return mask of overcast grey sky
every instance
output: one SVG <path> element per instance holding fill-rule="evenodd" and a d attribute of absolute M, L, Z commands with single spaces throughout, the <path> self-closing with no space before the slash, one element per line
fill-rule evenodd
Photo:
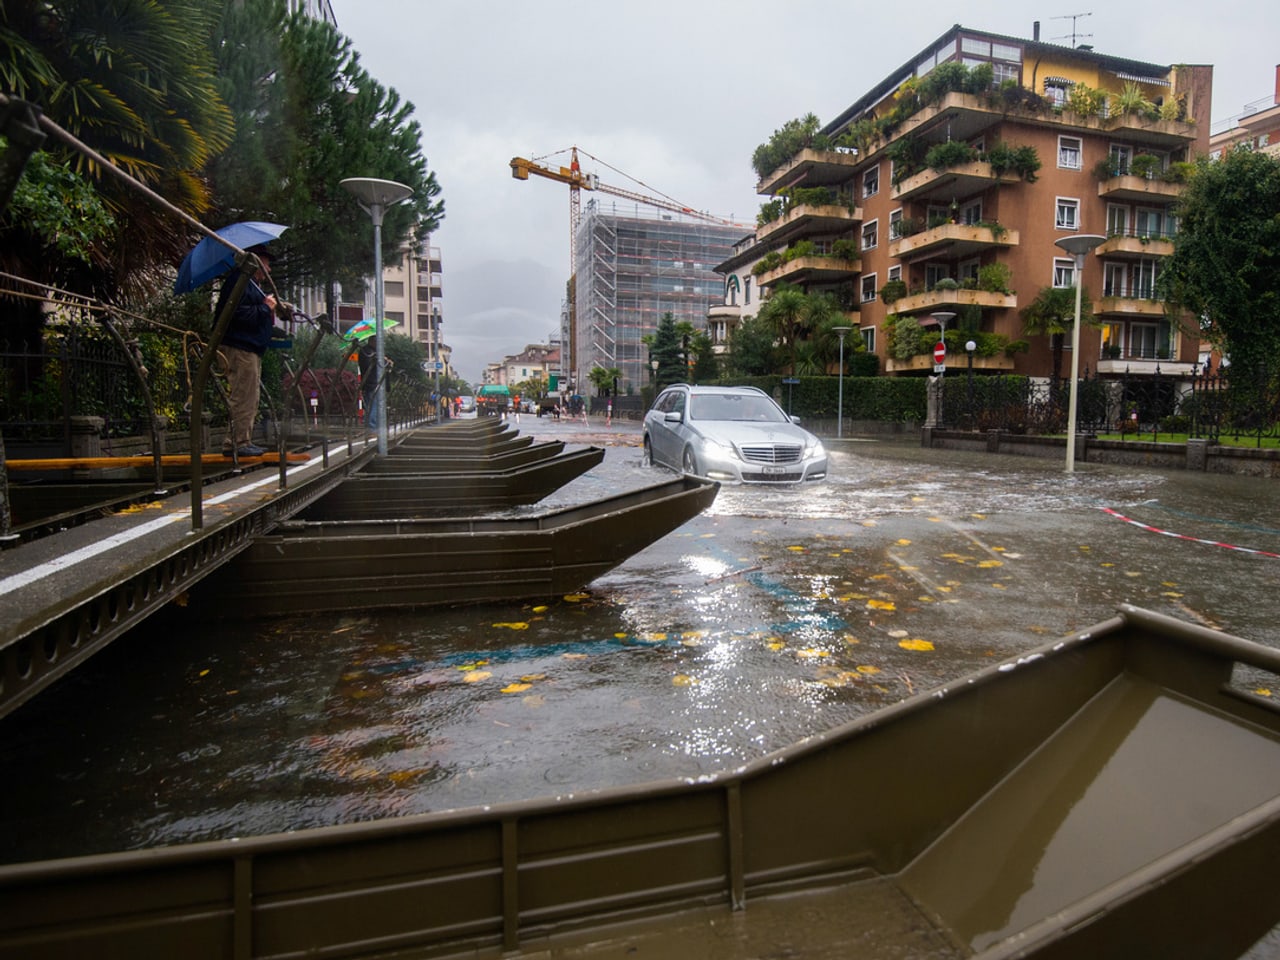
<path fill-rule="evenodd" d="M 762 199 L 755 195 L 751 153 L 787 120 L 813 112 L 825 123 L 955 24 L 1029 39 L 1039 19 L 1042 39 L 1070 45 L 1071 14 L 1090 12 L 1076 21 L 1077 39 L 1102 53 L 1157 63 L 1214 64 L 1214 122 L 1240 113 L 1245 104 L 1273 94 L 1280 51 L 1280 6 L 1243 0 L 1166 0 L 1162 3 L 1040 3 L 1011 0 L 960 4 L 938 0 L 874 4 L 849 0 L 603 0 L 593 3 L 498 0 L 331 0 L 340 30 L 351 38 L 367 71 L 413 103 L 423 134 L 423 151 L 442 188 L 447 217 L 432 241 L 441 248 L 444 270 L 445 336 L 461 376 L 476 382 L 485 364 L 546 339 L 556 329 L 568 266 L 568 187 L 545 179 L 513 180 L 507 162 L 514 156 L 543 157 L 576 145 L 652 189 L 648 190 L 588 160 L 583 169 L 618 187 L 665 194 L 697 209 L 751 223 Z"/>

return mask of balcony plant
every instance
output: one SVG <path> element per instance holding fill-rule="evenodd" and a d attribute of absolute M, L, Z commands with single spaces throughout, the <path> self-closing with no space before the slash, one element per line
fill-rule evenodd
<path fill-rule="evenodd" d="M 887 305 L 891 305 L 906 295 L 907 291 L 906 283 L 900 279 L 887 281 L 881 288 L 879 292 L 880 299 Z"/>
<path fill-rule="evenodd" d="M 846 237 L 838 239 L 832 243 L 831 257 L 848 260 L 853 260 L 857 258 L 859 254 L 858 244 L 855 240 Z"/>
<path fill-rule="evenodd" d="M 1066 108 L 1081 118 L 1095 117 L 1102 115 L 1107 105 L 1107 97 L 1105 92 L 1090 87 L 1083 83 L 1075 83 L 1067 94 Z"/>
<path fill-rule="evenodd" d="M 1143 153 L 1134 156 L 1130 166 L 1130 171 L 1133 175 L 1147 179 L 1155 179 L 1163 172 L 1161 159 L 1155 155 Z"/>
<path fill-rule="evenodd" d="M 1011 280 L 1011 270 L 1007 264 L 998 261 L 979 267 L 977 279 L 977 286 L 979 290 L 1009 295 L 1013 292 L 1010 288 Z"/>
<path fill-rule="evenodd" d="M 1035 148 L 1029 145 L 1011 147 L 1004 143 L 999 143 L 986 152 L 985 159 L 990 164 L 993 174 L 999 177 L 1006 171 L 1011 171 L 1017 174 L 1026 182 L 1036 182 L 1042 164 Z"/>
<path fill-rule="evenodd" d="M 783 214 L 784 205 L 783 200 L 775 198 L 762 204 L 756 218 L 757 227 L 762 227 L 779 219 Z"/>
<path fill-rule="evenodd" d="M 783 126 L 774 132 L 769 141 L 758 146 L 752 156 L 751 164 L 758 177 L 762 179 L 805 148 L 826 149 L 830 148 L 830 141 L 819 133 L 821 123 L 815 114 L 809 113 L 803 117 L 787 121 Z"/>
<path fill-rule="evenodd" d="M 975 148 L 961 141 L 947 141 L 936 145 L 929 150 L 925 156 L 924 161 L 925 166 L 937 172 L 943 172 L 965 163 L 970 163 L 979 159 L 980 154 Z"/>
<path fill-rule="evenodd" d="M 1158 111 L 1154 104 L 1146 98 L 1141 89 L 1136 82 L 1128 81 L 1119 93 L 1112 95 L 1111 102 L 1113 113 L 1120 115 L 1132 114 L 1150 117 L 1159 117 Z"/>

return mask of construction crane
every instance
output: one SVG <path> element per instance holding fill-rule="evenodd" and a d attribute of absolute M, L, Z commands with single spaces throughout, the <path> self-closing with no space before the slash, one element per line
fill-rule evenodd
<path fill-rule="evenodd" d="M 581 218 L 580 190 L 589 190 L 612 195 L 656 208 L 673 212 L 706 222 L 749 229 L 748 225 L 701 212 L 664 195 L 655 196 L 625 189 L 601 182 L 597 175 L 582 172 L 578 156 L 579 149 L 576 145 L 570 148 L 570 165 L 553 168 L 539 163 L 544 157 L 531 160 L 521 157 L 511 158 L 510 163 L 513 179 L 528 180 L 531 174 L 569 185 L 570 195 L 569 252 L 570 279 L 569 312 L 570 357 L 577 359 L 576 332 L 576 288 L 575 265 L 576 237 Z M 584 150 L 583 154 L 601 164 L 622 173 Z"/>

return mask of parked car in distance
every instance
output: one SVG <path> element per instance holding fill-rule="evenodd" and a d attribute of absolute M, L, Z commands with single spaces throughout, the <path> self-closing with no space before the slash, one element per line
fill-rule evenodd
<path fill-rule="evenodd" d="M 803 428 L 763 391 L 754 387 L 730 387 L 675 384 L 663 389 L 646 415 L 642 431 L 646 463 L 665 465 L 683 473 L 731 483 L 795 483 L 825 479 L 828 467 L 826 450 L 818 438 Z"/>
<path fill-rule="evenodd" d="M 462 414 L 472 414 L 476 413 L 476 404 L 475 397 L 471 395 L 460 395 L 458 399 L 459 401 L 458 411 Z"/>

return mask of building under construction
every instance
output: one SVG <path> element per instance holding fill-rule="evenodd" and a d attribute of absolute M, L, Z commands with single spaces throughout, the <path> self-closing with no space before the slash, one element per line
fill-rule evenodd
<path fill-rule="evenodd" d="M 576 345 L 566 370 L 577 390 L 586 390 L 590 372 L 595 366 L 620 370 L 618 389 L 622 394 L 635 393 L 651 379 L 648 350 L 642 338 L 656 331 L 659 319 L 667 313 L 702 330 L 711 306 L 723 300 L 724 278 L 713 269 L 727 258 L 748 228 L 712 223 L 676 212 L 666 212 L 639 204 L 622 204 L 589 200 L 575 235 L 574 270 L 577 310 L 564 312 L 566 327 L 572 317 L 576 330 L 562 330 L 562 344 Z"/>

